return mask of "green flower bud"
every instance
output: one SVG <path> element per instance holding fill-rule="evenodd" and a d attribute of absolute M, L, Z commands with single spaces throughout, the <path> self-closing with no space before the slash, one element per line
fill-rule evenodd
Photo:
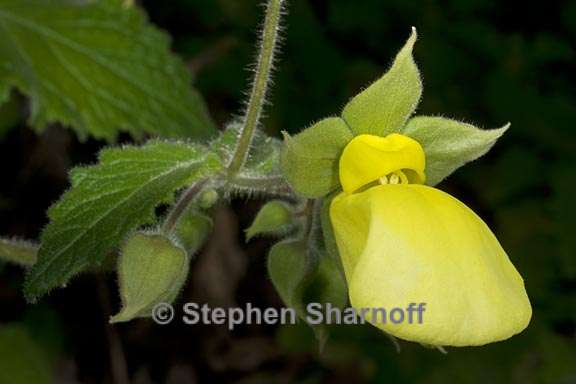
<path fill-rule="evenodd" d="M 300 316 L 304 317 L 304 305 L 302 300 L 304 283 L 309 273 L 309 269 L 305 244 L 300 240 L 285 240 L 276 244 L 270 249 L 268 257 L 268 272 L 274 286 L 282 299 L 286 305 L 296 310 Z"/>
<path fill-rule="evenodd" d="M 203 245 L 213 229 L 213 220 L 208 216 L 192 208 L 190 208 L 177 224 L 175 233 L 177 238 L 189 255 L 195 254 Z"/>
<path fill-rule="evenodd" d="M 306 302 L 313 302 L 325 304 L 329 303 L 334 307 L 344 309 L 348 302 L 348 291 L 345 279 L 340 270 L 338 265 L 335 260 L 323 254 L 319 262 L 316 270 L 311 277 L 310 281 L 306 288 L 305 296 Z"/>
<path fill-rule="evenodd" d="M 293 216 L 291 207 L 284 202 L 275 200 L 267 203 L 261 208 L 250 227 L 246 231 L 247 240 L 251 240 L 254 236 L 262 234 L 281 234 L 286 233 L 293 221 Z"/>
<path fill-rule="evenodd" d="M 163 302 L 170 303 L 175 299 L 185 282 L 189 267 L 189 259 L 185 251 L 163 235 L 148 233 L 136 233 L 129 238 L 123 248 L 119 259 L 118 268 L 119 285 L 122 301 L 122 310 L 110 319 L 111 323 L 128 321 L 135 318 L 151 316 L 151 310 L 157 304 Z"/>
<path fill-rule="evenodd" d="M 318 303 L 324 306 L 328 304 L 341 309 L 345 308 L 348 300 L 348 292 L 346 283 L 334 260 L 323 253 L 319 255 L 311 255 L 306 243 L 300 240 L 285 240 L 274 245 L 270 250 L 268 258 L 268 269 L 269 275 L 278 293 L 286 305 L 294 309 L 301 319 L 306 320 L 307 316 L 307 304 L 312 303 Z M 328 338 L 328 330 L 325 324 L 309 324 L 312 328 L 319 343 L 321 350 Z M 320 256 L 318 261 L 316 256 Z"/>
<path fill-rule="evenodd" d="M 208 209 L 213 207 L 218 200 L 219 196 L 218 192 L 214 189 L 207 189 L 201 193 L 198 200 L 198 204 L 200 208 L 204 209 Z"/>

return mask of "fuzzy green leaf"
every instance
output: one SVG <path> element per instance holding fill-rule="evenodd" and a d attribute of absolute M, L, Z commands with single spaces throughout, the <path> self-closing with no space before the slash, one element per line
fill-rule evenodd
<path fill-rule="evenodd" d="M 71 173 L 72 187 L 49 211 L 50 222 L 43 232 L 37 262 L 27 277 L 25 288 L 25 296 L 31 300 L 43 295 L 53 288 L 65 284 L 74 275 L 91 266 L 98 266 L 110 251 L 120 243 L 126 234 L 140 225 L 153 222 L 155 218 L 154 208 L 160 204 L 171 201 L 175 191 L 206 175 L 219 171 L 221 166 L 213 154 L 203 147 L 183 143 L 154 141 L 142 147 L 125 147 L 121 149 L 108 149 L 101 152 L 99 165 L 76 169 Z"/>
<path fill-rule="evenodd" d="M 248 157 L 245 164 L 235 178 L 231 179 L 229 184 L 231 192 L 238 192 L 250 195 L 262 191 L 273 194 L 282 195 L 289 194 L 290 189 L 283 177 L 280 165 L 280 157 L 283 144 L 280 140 L 268 136 L 264 133 L 258 130 L 255 133 Z M 241 124 L 234 122 L 229 124 L 219 137 L 211 143 L 211 147 L 215 152 L 219 154 L 224 164 L 229 164 L 232 156 L 234 152 L 241 128 Z"/>
<path fill-rule="evenodd" d="M 355 134 L 369 134 L 382 136 L 399 131 L 416 108 L 422 93 L 422 84 L 419 72 L 412 55 L 412 50 L 417 37 L 416 30 L 413 29 L 412 34 L 404 46 L 397 55 L 390 70 L 365 90 L 353 98 L 344 108 L 342 116 Z"/>
<path fill-rule="evenodd" d="M 24 266 L 31 266 L 36 262 L 38 247 L 36 245 L 26 241 L 9 239 L 0 239 L 0 259 L 3 260 Z"/>
<path fill-rule="evenodd" d="M 254 236 L 264 234 L 275 234 L 277 235 L 285 233 L 290 227 L 293 220 L 292 210 L 289 205 L 281 201 L 274 200 L 267 203 L 261 208 L 250 227 L 246 231 L 246 236 L 247 240 L 251 240 Z"/>
<path fill-rule="evenodd" d="M 441 117 L 417 116 L 410 120 L 401 133 L 418 141 L 422 146 L 426 155 L 426 184 L 434 186 L 457 169 L 466 163 L 476 159 L 488 152 L 495 143 L 508 129 L 509 123 L 500 129 L 483 130 L 469 124 Z"/>
<path fill-rule="evenodd" d="M 353 136 L 345 122 L 340 118 L 327 118 L 315 124 L 309 128 L 292 137 L 285 135 L 285 143 L 281 158 L 282 169 L 287 180 L 297 192 L 307 197 L 312 198 L 324 196 L 339 186 L 339 179 L 338 166 L 341 153 Z"/>
<path fill-rule="evenodd" d="M 282 143 L 280 140 L 268 136 L 261 131 L 257 131 L 253 140 L 252 146 L 247 161 L 243 168 L 243 177 L 273 177 L 281 175 L 281 171 L 278 167 Z M 220 154 L 224 163 L 229 163 L 232 154 L 235 148 L 239 133 L 242 126 L 235 122 L 229 125 L 226 129 L 212 144 L 213 149 Z"/>
<path fill-rule="evenodd" d="M 59 122 L 73 127 L 82 140 L 88 135 L 113 141 L 119 131 L 126 131 L 137 137 L 150 133 L 174 137 L 205 137 L 214 131 L 203 101 L 197 92 L 190 88 L 190 76 L 184 64 L 169 51 L 169 41 L 166 35 L 148 23 L 142 12 L 135 7 L 128 7 L 120 0 L 81 1 L 63 0 L 0 0 L 0 84 L 13 86 L 31 98 L 31 124 L 40 131 L 51 122 Z"/>
<path fill-rule="evenodd" d="M 118 271 L 119 283 L 122 302 L 122 310 L 110 319 L 110 323 L 125 322 L 140 317 L 150 317 L 155 305 L 161 303 L 170 303 L 176 298 L 185 282 L 189 268 L 189 259 L 185 250 L 173 243 L 167 237 L 157 234 L 136 233 L 129 238 L 123 248 L 119 258 Z"/>
<path fill-rule="evenodd" d="M 262 135 L 258 135 L 255 139 L 248 158 L 243 169 L 242 175 L 248 177 L 274 177 L 282 175 L 279 167 L 282 142 L 278 139 Z"/>

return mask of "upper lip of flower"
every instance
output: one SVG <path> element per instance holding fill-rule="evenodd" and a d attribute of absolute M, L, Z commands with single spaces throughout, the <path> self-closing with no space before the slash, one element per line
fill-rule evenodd
<path fill-rule="evenodd" d="M 340 182 L 345 193 L 353 193 L 363 189 L 382 178 L 395 174 L 400 178 L 400 182 L 423 184 L 426 178 L 425 173 L 425 155 L 422 146 L 412 138 L 400 134 L 394 133 L 383 137 L 365 134 L 357 136 L 348 143 L 340 157 L 339 168 Z"/>

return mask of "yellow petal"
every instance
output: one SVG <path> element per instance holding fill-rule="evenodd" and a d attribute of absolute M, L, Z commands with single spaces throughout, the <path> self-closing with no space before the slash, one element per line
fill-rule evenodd
<path fill-rule="evenodd" d="M 340 158 L 339 169 L 340 181 L 344 192 L 351 193 L 393 172 L 401 170 L 405 171 L 411 183 L 423 184 L 425 180 L 424 170 L 425 166 L 425 153 L 418 142 L 406 136 L 399 134 L 391 134 L 384 137 L 364 134 L 357 136 L 346 145 Z"/>
<path fill-rule="evenodd" d="M 492 232 L 478 216 L 461 202 L 442 191 L 423 185 L 380 185 L 356 194 L 341 194 L 333 200 L 330 211 L 334 231 L 349 287 L 350 301 L 355 308 L 384 308 L 389 311 L 397 307 L 406 309 L 410 303 L 426 303 L 421 325 L 414 319 L 411 325 L 407 320 L 398 324 L 368 317 L 377 327 L 399 338 L 432 345 L 451 346 L 481 345 L 508 338 L 524 329 L 531 319 L 531 307 L 521 278 Z"/>

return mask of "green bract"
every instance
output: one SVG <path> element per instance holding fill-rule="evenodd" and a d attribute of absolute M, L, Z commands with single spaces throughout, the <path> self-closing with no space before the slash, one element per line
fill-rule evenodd
<path fill-rule="evenodd" d="M 49 211 L 50 222 L 43 231 L 37 262 L 30 271 L 25 284 L 25 293 L 28 299 L 39 297 L 56 287 L 65 284 L 74 275 L 91 266 L 99 265 L 104 259 L 123 239 L 130 232 L 140 225 L 154 222 L 155 217 L 154 210 L 159 204 L 171 202 L 175 191 L 203 177 L 218 172 L 221 166 L 216 157 L 203 146 L 174 142 L 155 141 L 141 147 L 128 147 L 103 150 L 100 155 L 100 163 L 95 166 L 74 169 L 71 174 L 72 187 Z"/>
<path fill-rule="evenodd" d="M 409 120 L 417 105 L 422 93 L 422 83 L 418 69 L 413 59 L 412 52 L 417 32 L 413 29 L 412 35 L 397 55 L 389 71 L 383 76 L 354 98 L 344 107 L 341 118 L 334 117 L 323 120 L 293 137 L 286 135 L 281 164 L 286 177 L 296 192 L 311 199 L 324 196 L 340 187 L 338 176 L 338 164 L 342 151 L 354 136 L 364 134 L 386 136 L 392 133 L 399 133 L 411 137 L 420 143 L 425 150 L 427 184 L 434 185 L 464 164 L 485 154 L 509 126 L 493 130 L 481 130 L 471 125 L 440 117 L 416 117 Z"/>
<path fill-rule="evenodd" d="M 185 282 L 189 267 L 189 259 L 185 250 L 172 242 L 167 237 L 157 234 L 136 233 L 129 238 L 123 248 L 119 258 L 118 271 L 119 284 L 122 301 L 122 310 L 110 319 L 111 322 L 122 322 L 131 320 L 138 317 L 150 317 L 152 310 L 157 303 L 171 303 L 177 296 Z"/>
<path fill-rule="evenodd" d="M 14 87 L 31 98 L 31 124 L 39 130 L 50 123 L 59 122 L 73 127 L 81 140 L 88 135 L 113 141 L 119 131 L 126 131 L 140 138 L 145 132 L 175 137 L 207 137 L 215 131 L 202 99 L 190 86 L 190 75 L 184 64 L 169 51 L 169 41 L 166 35 L 149 24 L 142 13 L 135 7 L 127 7 L 122 0 L 67 1 L 22 0 L 16 1 L 0 0 L 0 102 L 9 88 Z"/>

